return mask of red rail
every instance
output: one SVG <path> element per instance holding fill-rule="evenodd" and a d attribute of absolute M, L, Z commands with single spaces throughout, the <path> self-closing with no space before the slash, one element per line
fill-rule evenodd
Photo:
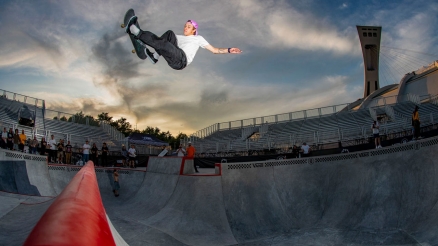
<path fill-rule="evenodd" d="M 116 245 L 107 220 L 105 210 L 103 206 L 98 186 L 93 164 L 90 160 L 75 176 L 47 210 L 27 238 L 24 245 Z"/>

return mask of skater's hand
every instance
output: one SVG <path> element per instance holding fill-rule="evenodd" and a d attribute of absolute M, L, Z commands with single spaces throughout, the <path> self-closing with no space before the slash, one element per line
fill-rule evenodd
<path fill-rule="evenodd" d="M 230 48 L 229 51 L 229 53 L 236 54 L 242 53 L 242 51 L 238 48 Z"/>

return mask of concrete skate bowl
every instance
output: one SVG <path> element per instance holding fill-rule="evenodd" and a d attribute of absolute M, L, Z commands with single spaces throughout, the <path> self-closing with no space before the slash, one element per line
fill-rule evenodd
<path fill-rule="evenodd" d="M 96 175 L 105 210 L 118 232 L 129 245 L 354 245 L 438 245 L 438 182 L 437 137 L 416 142 L 373 150 L 328 156 L 244 163 L 221 163 L 216 175 L 208 176 L 189 175 L 193 170 L 181 171 L 184 161 L 180 158 L 150 158 L 147 172 L 131 170 L 120 170 L 120 197 L 115 197 L 112 192 L 112 176 L 110 170 L 96 168 Z M 60 192 L 80 168 L 67 166 L 49 166 L 47 177 L 56 193 Z M 6 242 L 5 235 L 18 227 L 9 228 L 5 220 L 15 216 L 36 218 L 43 209 L 21 214 L 13 210 L 0 218 L 0 244 Z M 39 190 L 40 184 L 32 183 Z M 21 237 L 27 233 L 21 231 Z"/>

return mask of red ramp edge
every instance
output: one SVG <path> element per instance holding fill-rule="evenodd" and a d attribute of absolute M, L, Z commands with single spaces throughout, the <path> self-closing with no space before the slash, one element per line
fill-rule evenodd
<path fill-rule="evenodd" d="M 98 186 L 93 162 L 89 161 L 73 178 L 44 214 L 27 238 L 24 245 L 116 245 L 108 223 L 105 210 L 103 206 Z"/>

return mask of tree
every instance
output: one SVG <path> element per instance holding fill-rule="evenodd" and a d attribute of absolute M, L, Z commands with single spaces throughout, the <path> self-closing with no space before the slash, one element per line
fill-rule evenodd
<path fill-rule="evenodd" d="M 104 121 L 106 123 L 110 124 L 112 121 L 113 117 L 108 115 L 110 114 L 106 112 L 101 112 L 103 113 L 99 114 L 97 119 L 100 121 Z"/>
<path fill-rule="evenodd" d="M 132 125 L 128 122 L 127 123 L 127 119 L 123 117 L 121 117 L 121 118 L 117 120 L 112 122 L 111 125 L 117 129 L 118 131 L 122 132 L 125 136 L 129 136 L 133 131 L 132 129 Z"/>
<path fill-rule="evenodd" d="M 154 136 L 159 139 L 166 142 L 171 146 L 175 148 L 176 146 L 180 144 L 180 139 L 189 137 L 183 133 L 179 133 L 175 138 L 169 131 L 163 132 L 157 127 L 147 126 L 144 130 L 132 129 L 132 125 L 128 122 L 126 118 L 122 117 L 117 120 L 113 120 L 113 116 L 110 116 L 108 112 L 103 112 L 99 114 L 96 119 L 90 115 L 86 115 L 81 111 L 75 114 L 67 119 L 64 115 L 60 120 L 66 121 L 73 122 L 73 118 L 75 123 L 85 124 L 88 117 L 88 124 L 94 126 L 99 126 L 100 122 L 102 121 L 112 126 L 120 132 L 126 136 L 136 133 L 148 134 Z M 57 120 L 57 117 L 53 118 Z"/>

